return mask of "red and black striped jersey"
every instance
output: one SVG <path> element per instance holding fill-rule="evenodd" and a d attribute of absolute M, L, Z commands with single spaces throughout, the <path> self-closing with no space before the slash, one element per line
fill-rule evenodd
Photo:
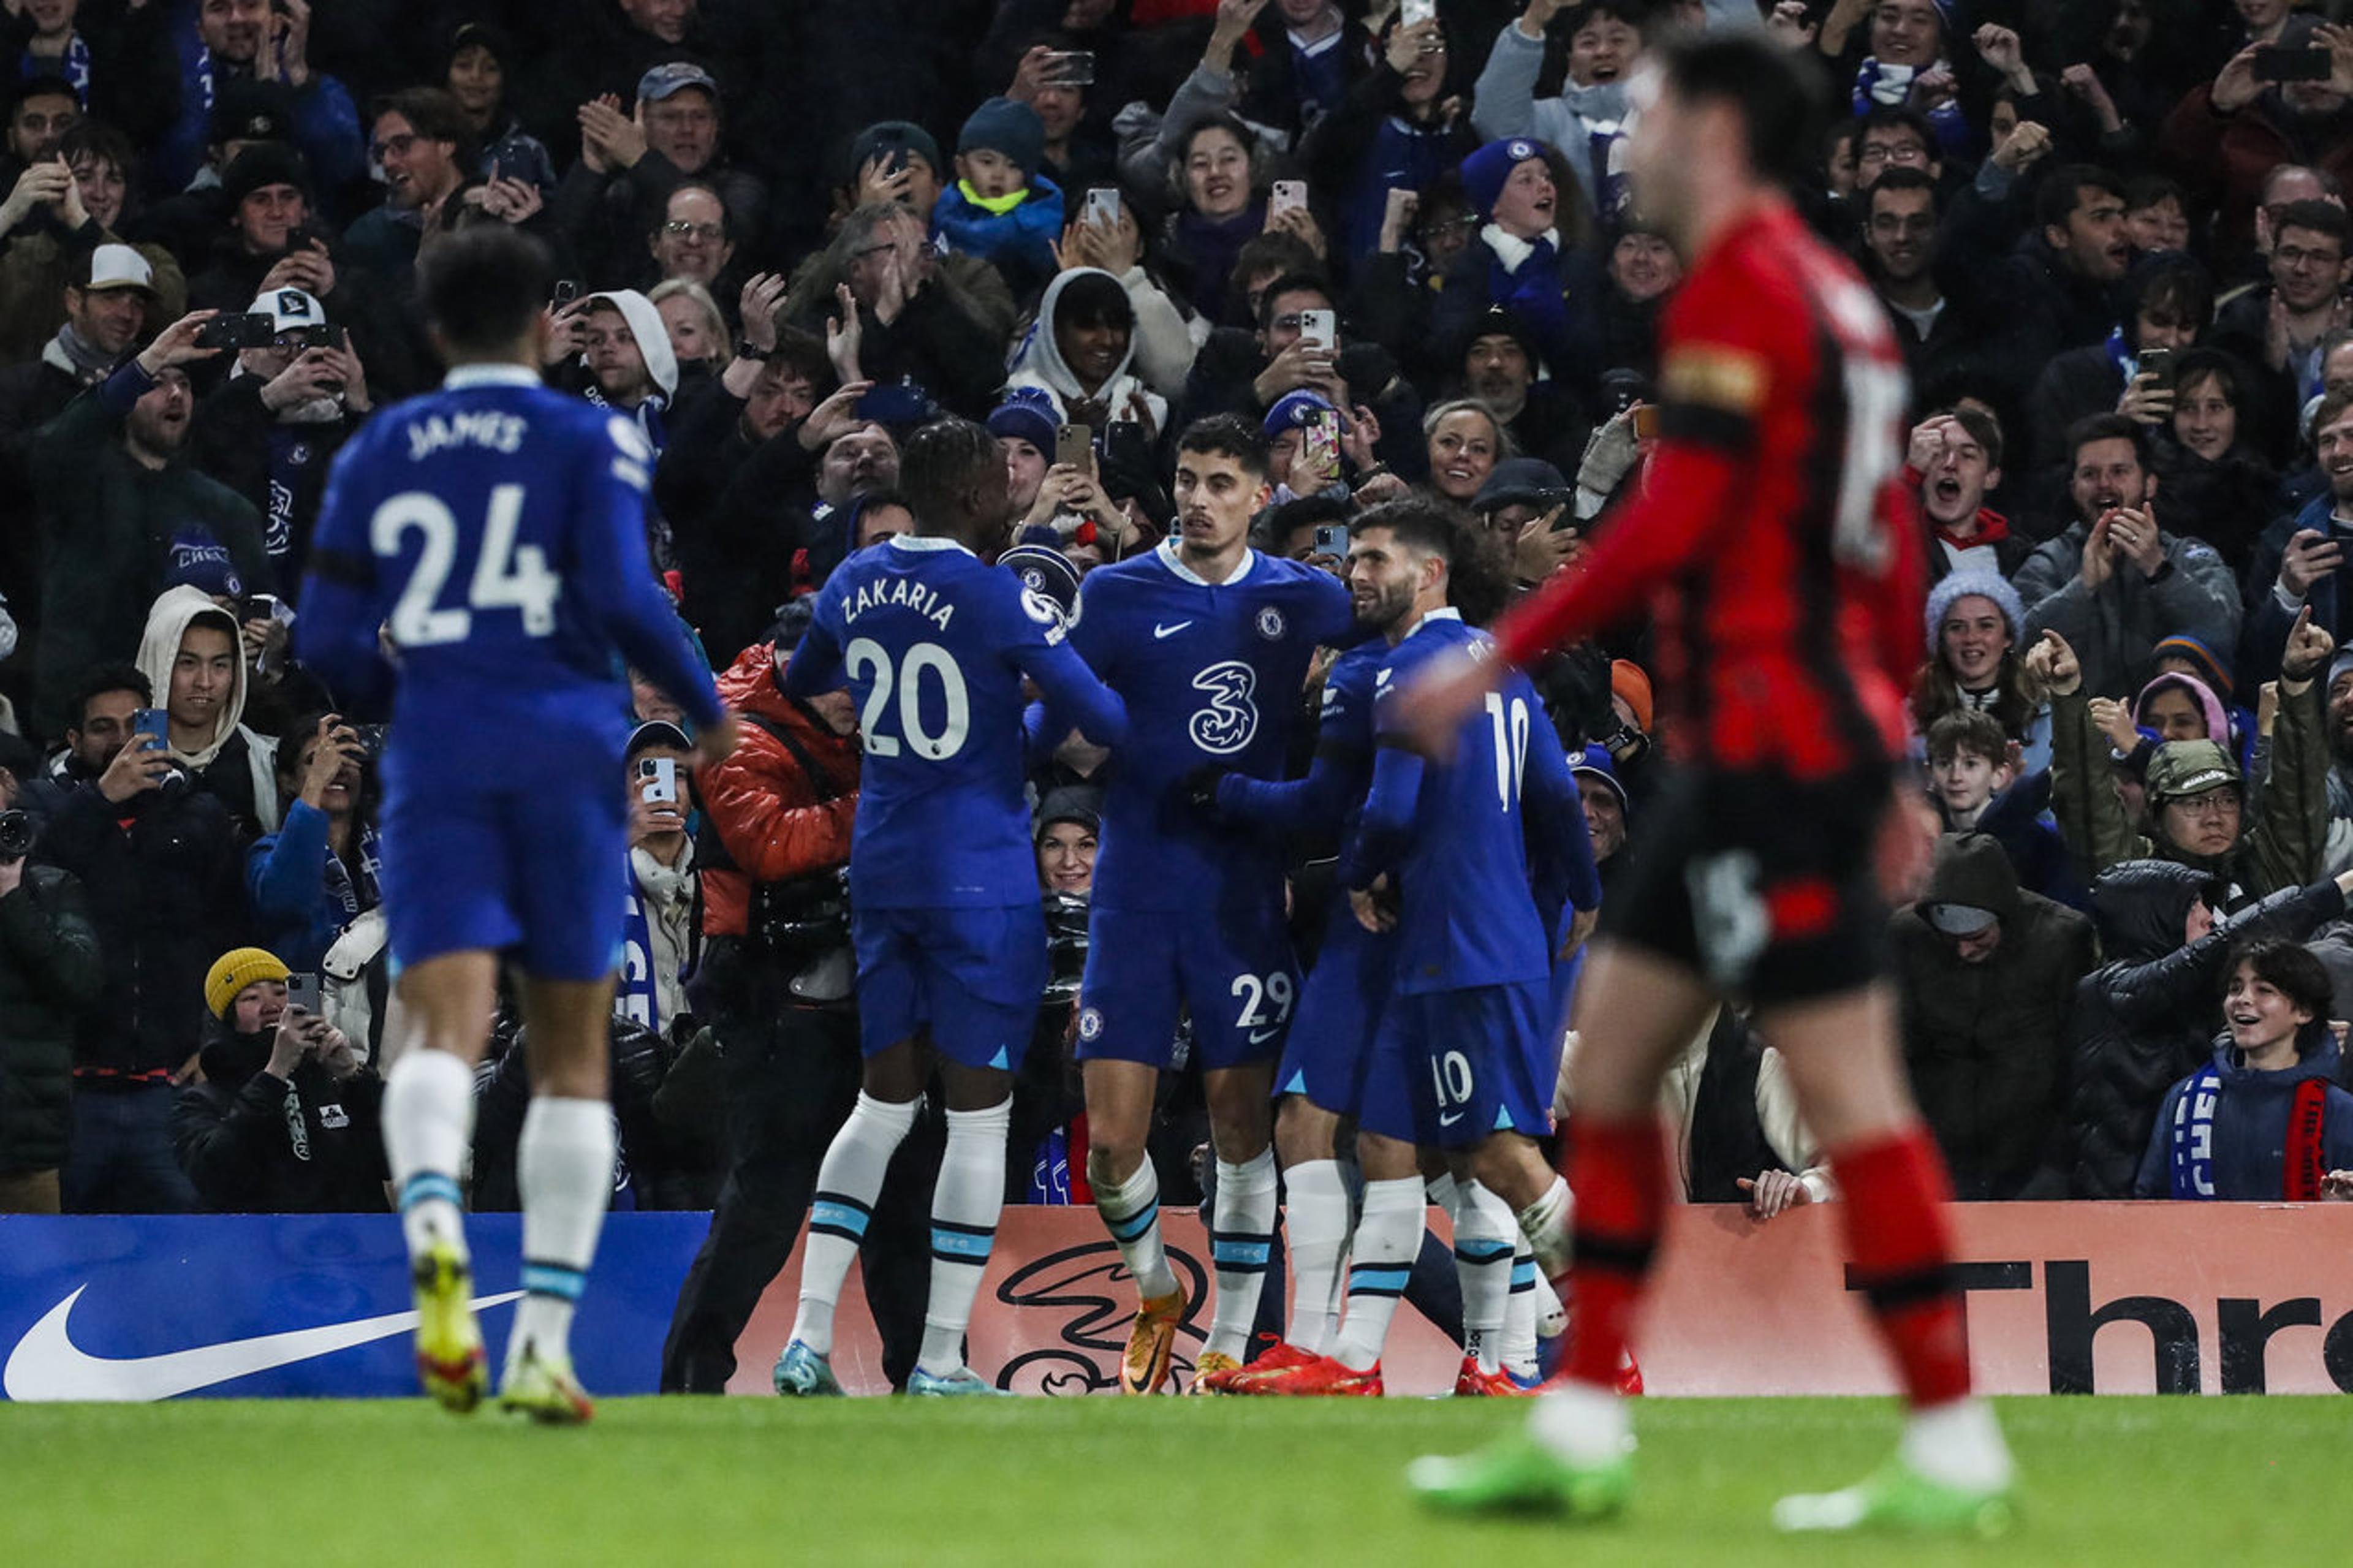
<path fill-rule="evenodd" d="M 1902 355 L 1866 283 L 1844 258 L 1811 234 L 1786 204 L 1775 201 L 1736 222 L 1700 258 L 1661 321 L 1661 437 L 1635 495 L 1605 523 L 1591 555 L 1514 609 L 1495 629 L 1501 650 L 1516 662 L 1606 626 L 1647 604 L 1655 616 L 1655 659 L 1671 745 L 1687 762 L 1820 779 L 1897 755 L 1905 737 L 1902 694 L 1922 658 L 1923 569 L 1915 500 L 1901 484 L 1907 387 Z"/>

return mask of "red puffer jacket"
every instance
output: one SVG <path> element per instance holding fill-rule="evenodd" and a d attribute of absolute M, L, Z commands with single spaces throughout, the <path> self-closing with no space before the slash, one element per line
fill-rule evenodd
<path fill-rule="evenodd" d="M 705 937 L 745 934 L 753 883 L 779 881 L 848 863 L 859 782 L 860 748 L 857 737 L 839 735 L 783 693 L 776 681 L 771 645 L 760 642 L 745 649 L 716 682 L 721 700 L 744 715 L 739 747 L 725 762 L 699 771 L 695 778 L 706 814 L 739 870 L 706 869 L 703 878 Z M 789 733 L 827 783 L 821 789 L 786 745 L 749 719 L 755 717 Z"/>

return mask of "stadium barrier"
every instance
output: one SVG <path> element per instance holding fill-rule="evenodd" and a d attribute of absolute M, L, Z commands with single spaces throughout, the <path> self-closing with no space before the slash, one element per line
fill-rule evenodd
<path fill-rule="evenodd" d="M 400 1395 L 413 1392 L 406 1274 L 397 1224 L 388 1216 L 0 1217 L 0 1387 L 10 1399 Z M 1978 1205 L 1956 1210 L 1975 1368 L 1992 1393 L 2353 1393 L 2353 1205 Z M 1650 1391 L 1663 1395 L 1884 1394 L 1894 1385 L 1854 1291 L 1846 1289 L 1835 1213 L 1805 1207 L 1761 1226 L 1730 1207 L 1680 1209 L 1640 1344 Z M 1023 1393 L 1073 1395 L 1113 1388 L 1134 1293 L 1091 1209 L 1008 1208 L 970 1338 L 975 1368 Z M 708 1222 L 692 1214 L 617 1214 L 608 1221 L 575 1339 L 584 1381 L 602 1394 L 651 1393 L 674 1293 Z M 516 1215 L 472 1219 L 485 1325 L 494 1358 L 502 1344 L 518 1270 Z M 1385 1369 L 1393 1394 L 1436 1394 L 1452 1384 L 1454 1348 L 1412 1311 L 1400 1312 Z M 797 1265 L 771 1285 L 743 1339 L 733 1392 L 763 1393 L 795 1310 Z M 1177 1363 L 1187 1366 L 1206 1331 L 1204 1237 L 1194 1214 L 1166 1210 L 1172 1262 L 1196 1304 L 1179 1338 Z M 855 1279 L 844 1295 L 834 1364 L 852 1392 L 881 1391 L 879 1348 Z"/>

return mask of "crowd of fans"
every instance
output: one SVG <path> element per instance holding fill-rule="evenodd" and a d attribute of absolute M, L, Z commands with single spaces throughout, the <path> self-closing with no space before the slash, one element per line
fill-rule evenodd
<path fill-rule="evenodd" d="M 1067 607 L 1092 566 L 1152 547 L 1170 528 L 1169 450 L 1191 420 L 1236 414 L 1264 431 L 1274 464 L 1259 547 L 1341 570 L 1353 514 L 1412 489 L 1452 502 L 1483 558 L 1463 590 L 1473 620 L 1578 559 L 1652 439 L 1654 334 L 1687 260 L 1647 227 L 1621 174 L 1644 48 L 1673 28 L 1757 26 L 1820 63 L 1838 101 L 1806 212 L 1868 275 L 1912 370 L 1907 462 L 1934 580 L 1913 707 L 1924 797 L 1948 834 L 1894 936 L 1913 1079 L 1966 1198 L 2341 1195 L 2338 996 L 2353 991 L 2353 27 L 2287 0 L 21 0 L 0 16 L 0 467 L 14 508 L 0 542 L 0 1210 L 381 1208 L 377 1068 L 401 1038 L 375 887 L 379 723 L 287 657 L 307 546 L 339 446 L 377 408 L 438 381 L 412 295 L 418 253 L 468 225 L 516 225 L 562 258 L 545 376 L 636 423 L 659 453 L 649 539 L 748 735 L 733 760 L 695 776 L 676 706 L 632 682 L 630 936 L 614 1026 L 620 1204 L 721 1206 L 664 1373 L 724 1349 L 786 1253 L 857 1076 L 843 880 L 859 782 L 858 716 L 846 695 L 797 701 L 777 685 L 812 592 L 848 554 L 913 526 L 895 485 L 901 440 L 938 413 L 987 421 L 1008 468 L 999 560 Z M 1037 769 L 1039 873 L 1056 954 L 1015 1121 L 1015 1198 L 1082 1199 L 1084 1129 L 1065 1060 L 1106 756 L 1070 744 Z M 1727 1010 L 1677 1072 L 1686 1194 L 1757 1209 L 1834 1198 L 1764 1042 Z M 1622 871 L 1673 736 L 1655 722 L 1639 625 L 1539 672 L 1578 774 L 1605 880 Z M 506 1202 L 522 1064 L 511 1044 L 483 1071 L 474 1202 Z M 1195 1194 L 1200 1109 L 1177 1089 L 1155 1151 L 1172 1202 Z M 919 1225 L 876 1226 L 866 1274 L 880 1303 L 923 1269 Z M 1297 930 L 1318 929 L 1331 846 L 1299 845 Z M 884 1196 L 920 1217 L 920 1173 Z"/>

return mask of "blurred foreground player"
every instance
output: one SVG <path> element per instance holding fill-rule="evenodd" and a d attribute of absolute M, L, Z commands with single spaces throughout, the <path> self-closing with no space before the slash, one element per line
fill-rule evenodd
<path fill-rule="evenodd" d="M 420 266 L 420 298 L 448 372 L 441 389 L 380 414 L 336 460 L 312 550 L 296 652 L 348 697 L 394 679 L 393 722 L 384 753 L 383 886 L 398 984 L 424 1038 L 391 1068 L 382 1114 L 420 1312 L 417 1357 L 427 1391 L 454 1412 L 478 1404 L 485 1380 L 457 1180 L 469 1141 L 474 1065 L 485 1050 L 501 951 L 519 950 L 533 1090 L 519 1152 L 524 1283 L 501 1384 L 501 1405 L 547 1422 L 582 1422 L 592 1409 L 571 1370 L 567 1333 L 609 1194 L 615 1141 L 607 1098 L 607 1040 L 620 925 L 627 829 L 617 778 L 628 730 L 622 658 L 674 697 L 702 731 L 698 763 L 713 763 L 733 749 L 734 726 L 651 575 L 643 536 L 651 452 L 634 425 L 540 384 L 553 268 L 542 247 L 501 225 L 441 240 Z"/>
<path fill-rule="evenodd" d="M 1794 162 L 1812 148 L 1810 84 L 1788 56 L 1761 40 L 1722 37 L 1669 49 L 1630 146 L 1637 202 L 1694 264 L 1662 325 L 1662 441 L 1639 498 L 1605 530 L 1583 570 L 1556 579 L 1496 627 L 1500 653 L 1515 665 L 1651 602 L 1689 766 L 1645 820 L 1646 856 L 1611 900 L 1581 996 L 1568 1178 L 1576 1195 L 1571 1342 L 1562 1384 L 1540 1401 L 1524 1437 L 1467 1458 L 1419 1460 L 1410 1479 L 1433 1504 L 1463 1509 L 1556 1507 L 1581 1517 L 1616 1512 L 1631 1490 L 1629 1417 L 1610 1388 L 1671 1198 L 1656 1095 L 1662 1072 L 1721 996 L 1752 1000 L 1758 1027 L 1784 1054 L 1805 1115 L 1839 1174 L 1851 1257 L 1913 1408 L 1898 1456 L 1863 1482 L 1835 1494 L 1783 1499 L 1774 1516 L 1783 1529 L 1893 1528 L 1989 1533 L 2010 1521 L 2011 1461 L 1988 1406 L 1972 1397 L 1962 1305 L 1950 1276 L 1947 1177 L 1903 1078 L 1876 872 L 1890 858 L 1925 854 L 1926 832 L 1892 803 L 1891 763 L 1902 745 L 1901 690 L 1919 661 L 1917 532 L 1897 487 L 1905 380 L 1883 317 L 1852 267 L 1808 234 L 1785 195 Z M 1504 666 L 1455 657 L 1399 700 L 1423 746 L 1442 747 L 1494 688 Z M 1570 1256 L 1569 1223 L 1557 1190 L 1519 1215 L 1546 1268 Z"/>

